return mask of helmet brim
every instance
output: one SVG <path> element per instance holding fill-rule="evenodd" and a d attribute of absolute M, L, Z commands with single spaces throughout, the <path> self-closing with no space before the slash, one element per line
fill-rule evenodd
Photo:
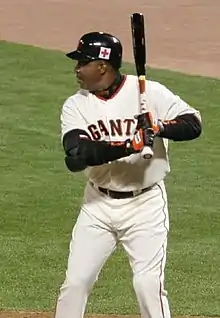
<path fill-rule="evenodd" d="M 74 50 L 76 51 L 72 51 L 66 54 L 67 57 L 73 60 L 82 61 L 91 61 L 95 59 L 78 50 Z"/>

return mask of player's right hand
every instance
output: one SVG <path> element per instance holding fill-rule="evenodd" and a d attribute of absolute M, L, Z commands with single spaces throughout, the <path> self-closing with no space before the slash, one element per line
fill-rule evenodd
<path fill-rule="evenodd" d="M 135 119 L 137 119 L 137 124 L 136 128 L 137 130 L 141 128 L 143 129 L 146 128 L 153 128 L 153 118 L 151 113 L 149 112 L 145 112 L 140 114 L 139 114 L 135 116 Z"/>

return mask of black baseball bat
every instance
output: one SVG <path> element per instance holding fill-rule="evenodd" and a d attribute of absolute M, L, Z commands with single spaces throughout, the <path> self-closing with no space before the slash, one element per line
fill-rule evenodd
<path fill-rule="evenodd" d="M 141 13 L 133 13 L 131 16 L 131 23 L 132 37 L 133 51 L 134 59 L 138 78 L 140 97 L 140 113 L 149 111 L 147 103 L 146 92 L 146 47 L 145 30 L 145 26 L 144 15 Z M 151 147 L 147 146 L 142 150 L 142 154 L 144 158 L 149 159 L 153 156 L 153 151 Z"/>

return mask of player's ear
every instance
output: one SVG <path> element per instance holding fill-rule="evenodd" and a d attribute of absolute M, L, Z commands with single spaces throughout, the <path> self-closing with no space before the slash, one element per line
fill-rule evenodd
<path fill-rule="evenodd" d="M 106 73 L 107 69 L 107 63 L 106 65 L 105 61 L 100 61 L 99 68 L 101 76 L 102 75 Z"/>

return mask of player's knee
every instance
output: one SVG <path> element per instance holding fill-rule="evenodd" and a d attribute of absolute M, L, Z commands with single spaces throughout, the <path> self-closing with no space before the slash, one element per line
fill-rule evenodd
<path fill-rule="evenodd" d="M 91 288 L 92 284 L 93 286 L 93 281 L 90 277 L 74 276 L 75 277 L 67 278 L 66 278 L 61 288 L 62 291 L 66 290 L 66 291 L 68 290 L 72 292 L 77 291 L 75 292 L 79 292 L 79 290 L 83 290 L 86 291 Z"/>
<path fill-rule="evenodd" d="M 146 292 L 154 293 L 153 292 L 155 291 L 153 290 L 158 291 L 158 285 L 160 285 L 160 281 L 158 275 L 157 277 L 154 273 L 148 272 L 144 274 L 134 275 L 133 280 L 133 285 L 135 290 L 137 294 L 142 294 L 142 293 L 146 294 Z"/>

